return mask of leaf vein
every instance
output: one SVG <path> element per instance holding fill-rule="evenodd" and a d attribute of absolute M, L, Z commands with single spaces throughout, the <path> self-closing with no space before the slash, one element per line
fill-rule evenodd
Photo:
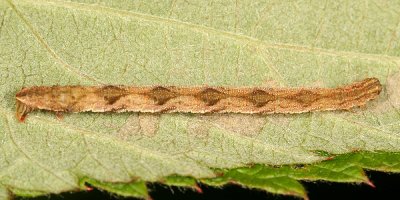
<path fill-rule="evenodd" d="M 61 181 L 73 187 L 73 188 L 77 188 L 77 187 L 76 183 L 73 183 L 69 182 L 61 177 L 51 170 L 49 169 L 43 164 L 39 161 L 34 159 L 30 156 L 29 157 L 28 153 L 23 150 L 18 144 L 15 139 L 9 123 L 9 121 L 7 118 L 7 116 L 4 116 L 5 124 L 8 131 L 9 132 L 11 141 L 16 148 L 17 149 L 29 160 L 33 163 L 37 164 L 38 166 Z M 3 113 L 2 113 L 3 115 L 5 114 Z"/>
<path fill-rule="evenodd" d="M 22 2 L 24 1 L 31 4 L 43 5 L 73 9 L 78 10 L 82 10 L 92 12 L 104 12 L 118 16 L 125 17 L 132 17 L 141 20 L 162 24 L 178 26 L 182 26 L 186 29 L 202 33 L 216 35 L 244 43 L 256 47 L 261 47 L 282 50 L 287 50 L 304 53 L 325 55 L 337 57 L 347 57 L 390 63 L 400 63 L 400 57 L 381 54 L 375 54 L 350 51 L 341 51 L 333 49 L 318 48 L 296 44 L 271 42 L 263 41 L 250 36 L 217 29 L 184 21 L 136 12 L 123 10 L 99 5 L 92 5 L 85 3 L 79 3 L 60 1 L 44 0 L 40 1 L 24 0 L 18 2 Z"/>
<path fill-rule="evenodd" d="M 73 67 L 60 57 L 50 46 L 35 28 L 21 12 L 20 12 L 12 1 L 13 0 L 7 0 L 7 1 L 12 9 L 28 28 L 31 33 L 32 33 L 34 37 L 45 49 L 49 54 L 52 57 L 65 69 L 68 71 L 73 73 L 79 76 L 87 79 L 93 82 L 97 83 L 101 83 L 103 82 L 98 79 L 93 77 Z"/>

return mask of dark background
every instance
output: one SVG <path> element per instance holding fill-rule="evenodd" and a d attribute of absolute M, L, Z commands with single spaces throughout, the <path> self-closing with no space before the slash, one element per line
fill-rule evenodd
<path fill-rule="evenodd" d="M 376 187 L 374 188 L 366 184 L 336 183 L 320 181 L 314 182 L 309 182 L 301 181 L 308 192 L 309 200 L 322 199 L 400 199 L 400 174 L 370 171 L 366 171 L 367 175 Z M 254 189 L 249 189 L 236 185 L 228 185 L 221 188 L 215 188 L 204 185 L 199 185 L 203 191 L 201 194 L 190 189 L 184 189 L 176 187 L 171 187 L 159 184 L 149 184 L 150 195 L 153 200 L 170 199 L 179 200 L 188 199 L 192 200 L 215 199 L 249 199 L 256 200 L 261 199 L 290 200 L 294 199 L 299 200 L 299 198 L 288 196 L 273 194 L 267 192 Z M 58 195 L 51 195 L 34 198 L 29 198 L 29 200 L 58 200 L 93 199 L 120 200 L 137 200 L 134 198 L 125 198 L 95 189 L 89 192 L 84 191 L 72 193 L 68 192 Z M 15 198 L 21 200 L 26 198 Z"/>

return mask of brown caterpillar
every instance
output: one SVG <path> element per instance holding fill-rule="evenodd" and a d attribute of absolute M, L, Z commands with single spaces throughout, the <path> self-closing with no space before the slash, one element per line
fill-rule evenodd
<path fill-rule="evenodd" d="M 382 89 L 379 79 L 373 78 L 367 79 L 337 88 L 263 88 L 259 87 L 249 88 L 205 87 L 148 86 L 142 87 L 126 86 L 35 86 L 23 89 L 16 94 L 17 108 L 16 116 L 22 122 L 29 112 L 38 109 L 60 112 L 143 112 L 179 112 L 202 113 L 260 113 L 264 114 L 277 113 L 298 113 L 314 111 L 339 110 L 347 110 L 354 107 L 364 106 L 367 101 L 377 98 Z"/>

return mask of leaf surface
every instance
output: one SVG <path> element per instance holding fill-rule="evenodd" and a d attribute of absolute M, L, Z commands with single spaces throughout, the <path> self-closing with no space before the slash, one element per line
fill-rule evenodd
<path fill-rule="evenodd" d="M 400 41 L 400 4 L 396 1 L 383 3 L 378 1 L 355 2 L 346 0 L 322 3 L 318 1 L 245 1 L 237 3 L 233 1 L 113 1 L 1 0 L 0 8 L 0 197 L 8 198 L 9 192 L 27 196 L 83 189 L 86 183 L 121 195 L 147 197 L 145 182 L 161 182 L 172 185 L 196 187 L 196 180 L 211 184 L 233 182 L 274 192 L 305 197 L 306 193 L 298 180 L 324 180 L 344 182 L 369 182 L 363 172 L 363 168 L 399 172 L 398 154 L 400 147 Z M 15 93 L 25 86 L 42 85 L 79 85 L 122 84 L 126 85 L 231 86 L 298 87 L 336 87 L 368 77 L 377 77 L 385 87 L 380 97 L 363 108 L 347 112 L 325 112 L 288 115 L 268 115 L 218 114 L 207 115 L 187 114 L 101 113 L 66 114 L 61 122 L 48 112 L 35 112 L 30 114 L 25 123 L 19 123 L 15 117 Z M 295 164 L 306 165 L 305 171 L 294 169 Z M 339 154 L 344 156 L 330 161 L 320 162 Z M 246 168 L 251 174 L 244 173 Z"/>

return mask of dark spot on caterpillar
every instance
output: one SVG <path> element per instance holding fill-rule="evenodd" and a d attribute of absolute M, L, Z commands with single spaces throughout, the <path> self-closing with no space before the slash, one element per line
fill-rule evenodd
<path fill-rule="evenodd" d="M 127 91 L 121 87 L 109 85 L 107 86 L 102 87 L 100 91 L 98 91 L 98 94 L 103 96 L 105 101 L 107 101 L 107 104 L 110 105 L 114 104 L 116 102 L 122 97 L 126 95 L 127 95 Z"/>
<path fill-rule="evenodd" d="M 174 92 L 170 90 L 167 88 L 161 86 L 157 86 L 151 90 L 149 95 L 148 96 L 152 98 L 155 102 L 156 100 L 157 105 L 163 105 L 168 101 L 173 98 L 177 97 L 178 95 Z"/>
<path fill-rule="evenodd" d="M 196 98 L 200 98 L 203 102 L 205 102 L 207 106 L 212 106 L 219 102 L 222 99 L 227 98 L 228 95 L 225 94 L 213 88 L 207 88 L 201 92 L 197 95 L 196 94 Z"/>
<path fill-rule="evenodd" d="M 300 90 L 300 91 L 296 93 L 292 96 L 286 97 L 289 99 L 297 102 L 302 105 L 304 106 L 302 107 L 307 107 L 311 105 L 314 102 L 320 99 L 321 98 L 320 95 L 309 90 Z"/>
<path fill-rule="evenodd" d="M 115 103 L 117 101 L 123 96 L 121 95 L 119 96 L 105 96 L 104 98 L 107 102 L 107 104 L 111 105 Z"/>
<path fill-rule="evenodd" d="M 257 89 L 256 89 L 249 93 L 247 99 L 257 107 L 261 107 L 265 106 L 268 102 L 273 101 L 276 99 L 275 95 L 269 93 L 263 90 Z"/>
<path fill-rule="evenodd" d="M 170 107 L 164 108 L 158 111 L 161 113 L 165 113 L 169 111 L 175 110 L 176 108 L 176 106 L 172 106 Z"/>
<path fill-rule="evenodd" d="M 217 108 L 210 110 L 210 113 L 217 113 L 221 111 L 226 109 L 226 106 L 223 106 L 225 107 Z"/>

